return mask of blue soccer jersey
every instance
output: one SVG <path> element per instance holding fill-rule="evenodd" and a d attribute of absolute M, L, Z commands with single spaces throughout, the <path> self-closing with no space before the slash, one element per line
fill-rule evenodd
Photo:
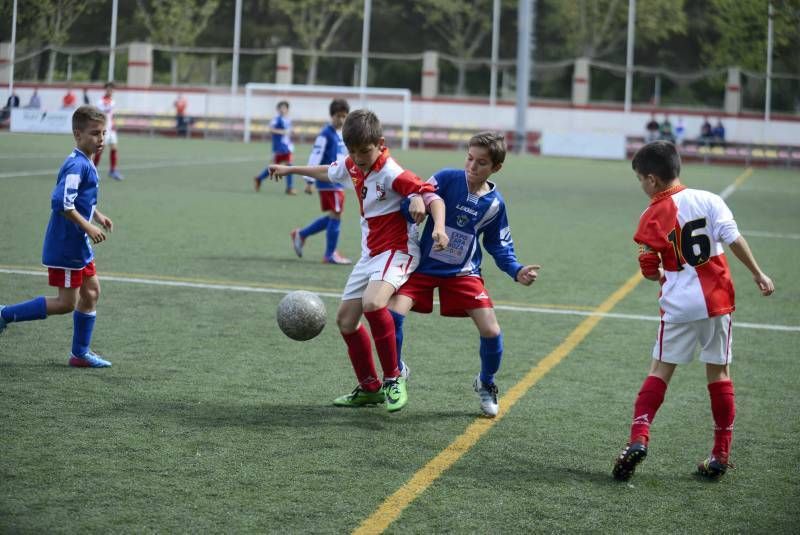
<path fill-rule="evenodd" d="M 309 157 L 308 165 L 312 166 L 321 165 L 328 165 L 340 159 L 345 158 L 346 150 L 340 133 L 336 131 L 332 125 L 328 124 L 322 130 L 316 139 L 311 153 Z M 309 179 L 306 181 L 315 183 L 317 190 L 325 190 L 344 189 L 341 184 Z"/>
<path fill-rule="evenodd" d="M 95 165 L 85 154 L 76 149 L 68 156 L 60 169 L 55 187 L 51 195 L 51 214 L 44 240 L 42 258 L 43 266 L 66 269 L 81 269 L 94 259 L 94 254 L 87 234 L 76 224 L 65 217 L 64 212 L 73 209 L 88 221 L 92 221 L 98 197 L 99 178 Z"/>
<path fill-rule="evenodd" d="M 270 123 L 271 128 L 276 129 L 285 130 L 284 134 L 272 133 L 272 150 L 274 154 L 287 154 L 293 152 L 293 144 L 292 146 L 290 135 L 292 123 L 290 118 L 278 115 Z"/>
<path fill-rule="evenodd" d="M 483 247 L 494 259 L 499 268 L 514 279 L 523 266 L 516 258 L 504 201 L 494 183 L 488 181 L 489 193 L 479 197 L 469 192 L 466 175 L 464 169 L 442 169 L 428 180 L 437 187 L 436 193 L 443 199 L 446 209 L 445 225 L 449 241 L 448 247 L 443 251 L 432 251 L 432 217 L 428 219 L 420 239 L 421 261 L 415 272 L 438 277 L 469 276 L 480 275 L 482 252 L 477 240 L 482 236 Z"/>

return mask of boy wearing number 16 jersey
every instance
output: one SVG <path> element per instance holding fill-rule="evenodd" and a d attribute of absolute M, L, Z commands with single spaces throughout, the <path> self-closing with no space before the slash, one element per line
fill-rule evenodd
<path fill-rule="evenodd" d="M 730 375 L 732 331 L 732 313 L 735 308 L 734 289 L 723 247 L 723 242 L 749 270 L 763 296 L 771 295 L 775 289 L 772 280 L 761 271 L 746 241 L 739 232 L 732 213 L 721 197 L 709 192 L 687 188 L 680 181 L 680 158 L 673 144 L 657 140 L 641 148 L 633 158 L 632 166 L 643 190 L 652 201 L 641 217 L 633 240 L 640 245 L 639 261 L 642 274 L 647 278 L 661 282 L 660 297 L 661 321 L 652 354 L 653 359 L 648 377 L 644 381 L 635 402 L 629 441 L 616 460 L 612 473 L 615 479 L 623 481 L 630 479 L 638 463 L 646 457 L 650 425 L 665 396 L 668 384 L 677 365 L 690 362 L 699 344 L 700 359 L 705 365 L 714 426 L 714 441 L 710 456 L 698 465 L 698 474 L 713 479 L 721 477 L 728 468 L 735 412 L 734 391 Z"/>

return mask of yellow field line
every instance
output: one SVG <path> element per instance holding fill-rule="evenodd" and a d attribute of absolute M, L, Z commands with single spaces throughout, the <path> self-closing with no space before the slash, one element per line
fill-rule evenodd
<path fill-rule="evenodd" d="M 533 368 L 502 397 L 498 415 L 494 419 L 482 418 L 477 419 L 467 427 L 465 431 L 440 453 L 412 476 L 408 482 L 385 500 L 371 516 L 364 520 L 353 533 L 357 535 L 377 534 L 381 533 L 398 518 L 402 511 L 434 482 L 443 472 L 449 468 L 474 446 L 481 437 L 504 416 L 517 401 L 547 373 L 562 360 L 585 338 L 602 319 L 601 315 L 592 315 L 583 320 L 566 338 L 563 342 Z M 599 314 L 609 312 L 644 279 L 638 271 L 592 312 Z"/>
<path fill-rule="evenodd" d="M 369 535 L 382 533 L 399 517 L 403 510 L 431 485 L 444 471 L 448 469 L 475 445 L 479 439 L 491 429 L 510 409 L 523 396 L 545 375 L 568 355 L 594 328 L 603 318 L 600 314 L 609 312 L 644 279 L 638 271 L 593 311 L 596 315 L 588 316 L 567 336 L 565 340 L 532 369 L 502 397 L 498 415 L 493 419 L 481 418 L 477 419 L 467 427 L 465 431 L 440 453 L 414 474 L 408 482 L 385 500 L 372 515 L 365 519 L 354 531 L 353 535 Z M 729 188 L 732 192 L 753 175 L 753 168 L 748 168 L 737 177 Z"/>

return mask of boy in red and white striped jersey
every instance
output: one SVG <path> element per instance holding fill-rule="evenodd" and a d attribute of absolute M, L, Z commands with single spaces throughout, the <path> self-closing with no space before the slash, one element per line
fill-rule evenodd
<path fill-rule="evenodd" d="M 359 384 L 351 393 L 335 399 L 333 405 L 347 407 L 385 403 L 390 413 L 399 410 L 407 403 L 406 372 L 401 374 L 398 360 L 394 321 L 387 306 L 391 297 L 407 280 L 418 264 L 420 256 L 416 238 L 416 226 L 406 219 L 401 210 L 401 202 L 407 197 L 413 197 L 409 211 L 419 223 L 426 215 L 426 204 L 434 221 L 433 240 L 435 250 L 442 250 L 449 244 L 444 224 L 445 210 L 443 201 L 434 193 L 435 186 L 423 181 L 415 174 L 402 168 L 390 155 L 383 136 L 380 122 L 373 112 L 366 110 L 355 110 L 348 115 L 343 126 L 342 137 L 349 154 L 345 159 L 335 161 L 328 166 L 303 166 L 269 165 L 270 176 L 275 178 L 292 172 L 326 182 L 352 185 L 356 191 L 361 213 L 362 254 L 348 278 L 337 314 L 337 324 L 348 349 L 348 353 Z M 362 314 L 367 318 L 383 372 L 383 381 L 379 380 L 373 360 L 370 337 L 360 320 Z"/>
<path fill-rule="evenodd" d="M 732 314 L 735 308 L 734 289 L 723 247 L 723 242 L 749 270 L 762 295 L 769 296 L 774 292 L 774 283 L 759 267 L 745 239 L 739 232 L 732 213 L 721 197 L 710 192 L 686 188 L 680 181 L 680 158 L 673 143 L 658 141 L 645 145 L 634 155 L 632 166 L 642 188 L 652 201 L 641 217 L 633 240 L 640 245 L 639 261 L 642 274 L 648 279 L 661 282 L 660 300 L 661 321 L 653 353 L 652 365 L 636 399 L 628 444 L 617 458 L 612 473 L 616 480 L 627 481 L 647 454 L 650 425 L 664 399 L 668 384 L 677 365 L 690 362 L 699 344 L 700 360 L 705 363 L 714 427 L 714 444 L 710 456 L 698 465 L 699 475 L 714 479 L 722 476 L 728 468 L 735 411 L 734 390 L 729 370 L 731 360 Z"/>

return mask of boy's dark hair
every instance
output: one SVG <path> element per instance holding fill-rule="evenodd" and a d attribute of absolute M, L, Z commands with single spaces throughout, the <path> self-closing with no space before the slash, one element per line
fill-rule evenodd
<path fill-rule="evenodd" d="M 106 123 L 107 119 L 104 113 L 96 107 L 91 105 L 83 105 L 76 109 L 72 117 L 72 127 L 73 131 L 82 131 L 86 129 L 90 122 L 100 122 L 104 124 Z"/>
<path fill-rule="evenodd" d="M 109 88 L 113 89 L 115 88 L 115 84 L 111 81 L 104 83 L 104 87 L 105 89 L 109 89 Z"/>
<path fill-rule="evenodd" d="M 349 113 L 349 103 L 344 99 L 338 98 L 333 100 L 330 104 L 329 109 L 329 114 L 331 117 L 341 112 Z"/>
<path fill-rule="evenodd" d="M 471 137 L 469 141 L 469 146 L 477 146 L 487 148 L 490 158 L 494 167 L 504 162 L 507 150 L 503 134 L 491 131 L 483 131 Z"/>
<path fill-rule="evenodd" d="M 349 113 L 344 123 L 342 133 L 343 140 L 347 148 L 355 148 L 364 147 L 371 144 L 378 145 L 383 136 L 381 124 L 377 116 L 374 112 L 364 109 L 358 109 Z"/>
<path fill-rule="evenodd" d="M 662 182 L 667 183 L 680 176 L 681 164 L 681 160 L 675 145 L 667 141 L 659 140 L 647 144 L 640 148 L 635 154 L 632 160 L 632 167 L 635 172 L 643 176 L 652 175 L 656 177 Z"/>
<path fill-rule="evenodd" d="M 278 109 L 283 106 L 285 106 L 288 110 L 289 106 L 289 102 L 284 100 L 280 101 L 279 101 L 276 106 L 276 109 Z"/>

